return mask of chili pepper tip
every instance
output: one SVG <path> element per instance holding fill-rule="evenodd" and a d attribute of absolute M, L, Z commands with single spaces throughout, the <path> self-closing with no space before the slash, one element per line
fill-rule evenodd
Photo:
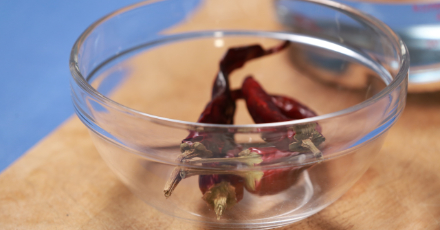
<path fill-rule="evenodd" d="M 181 171 L 180 167 L 176 167 L 171 174 L 171 175 L 165 185 L 164 190 L 164 194 L 165 198 L 166 198 L 170 197 L 173 191 L 182 179 L 181 175 Z"/>

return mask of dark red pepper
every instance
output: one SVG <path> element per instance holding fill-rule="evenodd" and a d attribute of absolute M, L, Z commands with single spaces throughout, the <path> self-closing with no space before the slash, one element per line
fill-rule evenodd
<path fill-rule="evenodd" d="M 313 111 L 304 105 L 291 98 L 285 96 L 277 95 L 271 95 L 272 102 L 274 103 L 283 114 L 291 119 L 303 119 L 305 118 L 317 116 L 317 114 Z"/>
<path fill-rule="evenodd" d="M 227 167 L 233 169 L 243 163 L 252 166 L 276 163 L 296 155 L 303 151 L 321 152 L 315 147 L 323 141 L 323 137 L 317 131 L 316 123 L 309 125 L 299 125 L 289 129 L 276 129 L 262 135 L 265 141 L 273 143 L 275 147 L 251 148 L 242 151 L 241 147 L 234 142 L 234 133 L 219 133 L 203 131 L 193 131 L 182 141 L 181 148 L 182 153 L 176 160 L 180 163 L 201 164 L 212 169 L 176 167 L 166 185 L 164 191 L 165 197 L 169 197 L 179 182 L 186 177 L 199 175 L 199 187 L 207 204 L 215 210 L 218 220 L 227 208 L 231 207 L 242 199 L 244 188 L 250 192 L 259 195 L 272 195 L 286 190 L 296 183 L 300 174 L 308 167 L 285 167 L 260 171 L 256 169 L 245 171 L 223 170 Z M 213 85 L 211 99 L 198 119 L 199 123 L 224 124 L 232 124 L 236 106 L 235 101 L 240 98 L 244 98 L 250 113 L 256 123 L 264 123 L 279 122 L 316 116 L 312 110 L 290 98 L 277 95 L 268 95 L 256 81 L 248 77 L 243 84 L 242 90 L 230 91 L 229 78 L 230 73 L 244 65 L 247 61 L 280 51 L 288 46 L 290 42 L 287 41 L 278 46 L 265 50 L 259 45 L 232 48 L 227 51 L 220 63 L 220 68 Z M 214 169 L 219 167 L 224 169 Z M 287 149 L 291 151 L 283 151 Z"/>
<path fill-rule="evenodd" d="M 211 99 L 197 121 L 201 123 L 222 124 L 233 124 L 233 118 L 235 111 L 235 101 L 231 94 L 229 83 L 229 74 L 233 71 L 243 66 L 247 61 L 281 51 L 291 43 L 287 41 L 278 46 L 265 50 L 259 45 L 255 45 L 240 47 L 230 48 L 226 53 L 220 62 L 219 66 L 219 71 L 214 81 Z M 216 133 L 192 131 L 183 141 L 180 147 L 182 154 L 175 160 L 179 162 L 196 157 L 206 158 L 213 157 L 224 157 L 230 151 L 237 147 L 234 141 L 234 133 Z M 173 170 L 170 178 L 165 185 L 164 192 L 165 197 L 169 197 L 176 186 L 182 179 L 180 175 L 180 168 L 178 167 Z"/>
<path fill-rule="evenodd" d="M 245 99 L 248 110 L 255 123 L 268 123 L 288 121 L 293 120 L 281 112 L 277 105 L 273 101 L 271 96 L 265 92 L 258 82 L 251 77 L 247 77 L 244 81 L 242 85 L 242 90 L 243 98 Z"/>
<path fill-rule="evenodd" d="M 221 168 L 226 169 L 235 169 L 238 163 L 244 163 L 251 166 L 261 163 L 262 161 L 260 156 L 256 154 L 250 153 L 245 156 L 239 157 L 235 157 L 234 159 L 222 158 L 189 159 L 184 162 L 194 164 L 201 163 L 201 166 L 206 167 L 210 167 L 213 169 L 201 168 L 184 168 L 179 172 L 182 179 L 193 176 L 199 176 L 199 188 L 203 195 L 203 200 L 214 210 L 219 220 L 225 210 L 232 207 L 242 199 L 245 185 L 251 189 L 255 189 L 255 182 L 260 180 L 263 175 L 263 173 L 259 171 L 251 172 L 240 172 L 225 170 L 221 170 Z"/>
<path fill-rule="evenodd" d="M 276 95 L 269 95 L 272 101 L 282 114 L 289 118 L 290 120 L 303 119 L 305 118 L 317 116 L 317 114 L 309 108 L 293 99 L 286 96 Z M 239 99 L 244 99 L 244 97 L 241 89 L 239 89 L 231 91 L 232 98 L 236 101 Z"/>
<path fill-rule="evenodd" d="M 314 115 L 316 114 L 305 106 L 296 107 L 303 110 L 291 111 L 284 105 L 292 103 L 292 101 L 285 98 L 281 101 L 279 96 L 271 96 L 264 91 L 260 84 L 251 77 L 247 77 L 242 84 L 242 95 L 246 102 L 248 110 L 251 116 L 256 123 L 268 123 L 289 121 L 291 120 L 305 118 L 310 115 Z M 289 150 L 292 151 L 305 152 L 312 151 L 317 158 L 322 158 L 322 152 L 315 146 L 317 146 L 326 140 L 320 133 L 321 129 L 316 123 L 309 123 L 311 124 L 296 125 L 293 129 L 282 128 L 278 128 L 262 134 L 262 138 L 267 142 L 274 144 L 279 149 L 285 151 Z"/>
<path fill-rule="evenodd" d="M 235 143 L 233 134 L 225 133 L 191 131 L 189 135 L 183 140 L 180 149 L 182 153 L 176 160 L 178 162 L 182 162 L 187 159 L 191 159 L 195 157 L 205 158 L 216 157 L 224 157 L 230 151 L 237 147 Z M 229 89 L 226 89 L 223 94 L 218 95 L 209 102 L 199 119 L 199 122 L 204 123 L 227 124 L 232 124 L 232 121 L 235 110 L 235 101 L 232 100 Z M 164 188 L 164 194 L 167 199 L 171 195 L 173 191 L 183 178 L 181 174 L 181 167 L 176 167 L 173 171 Z"/>
<path fill-rule="evenodd" d="M 212 98 L 222 93 L 225 89 L 225 85 L 229 86 L 229 76 L 233 71 L 242 67 L 247 61 L 275 53 L 280 51 L 288 47 L 290 43 L 289 41 L 286 41 L 281 44 L 275 47 L 265 50 L 258 44 L 254 45 L 239 47 L 230 48 L 226 53 L 220 62 L 220 70 L 214 82 L 212 93 Z"/>
<path fill-rule="evenodd" d="M 265 50 L 259 45 L 254 45 L 230 48 L 226 53 L 220 62 L 219 67 L 219 71 L 214 81 L 211 100 L 205 108 L 198 120 L 199 123 L 224 124 L 233 124 L 233 118 L 236 106 L 234 97 L 231 93 L 229 81 L 229 75 L 235 70 L 242 67 L 247 61 L 278 52 L 289 46 L 290 42 L 287 41 L 278 46 Z M 185 155 L 184 159 L 198 156 L 201 157 L 220 157 L 225 156 L 226 152 L 234 148 L 233 134 L 226 134 L 224 133 L 216 135 L 211 133 L 191 131 L 189 135 L 182 141 L 181 151 Z M 211 154 L 203 152 L 199 153 L 194 150 L 193 144 L 197 142 L 202 143 Z"/>
<path fill-rule="evenodd" d="M 220 157 L 225 156 L 228 151 L 235 147 L 235 144 L 233 134 L 227 133 L 205 132 L 191 131 L 189 135 L 183 140 L 181 146 L 181 151 L 184 156 L 181 160 L 196 157 L 200 157 L 204 158 L 209 157 Z M 198 122 L 200 123 L 223 124 L 233 124 L 233 118 L 235 111 L 236 104 L 231 96 L 229 88 L 229 84 L 226 84 L 225 88 L 222 93 L 215 96 L 208 104 L 200 116 Z M 195 143 L 202 143 L 209 152 L 198 152 L 193 147 Z"/>

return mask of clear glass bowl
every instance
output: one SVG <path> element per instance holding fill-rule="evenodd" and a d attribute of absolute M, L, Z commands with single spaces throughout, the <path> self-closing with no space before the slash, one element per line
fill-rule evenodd
<path fill-rule="evenodd" d="M 409 92 L 419 92 L 436 91 L 440 90 L 440 15 L 439 13 L 440 5 L 438 0 L 421 0 L 423 1 L 408 0 L 338 0 L 338 2 L 348 5 L 357 9 L 380 20 L 389 26 L 398 34 L 407 46 L 411 57 L 411 65 L 409 79 Z M 316 13 L 312 10 L 308 11 L 301 8 L 301 13 L 307 15 Z M 341 19 L 340 25 L 342 27 L 347 25 Z M 291 13 L 295 14 L 296 9 L 293 8 Z"/>
<path fill-rule="evenodd" d="M 304 20 L 292 31 L 286 28 L 284 18 L 279 16 L 287 12 L 274 0 L 239 0 L 179 1 L 165 0 L 144 2 L 118 10 L 93 24 L 83 33 L 73 47 L 70 60 L 72 96 L 77 115 L 89 129 L 93 140 L 103 159 L 133 193 L 146 203 L 166 214 L 200 226 L 222 228 L 272 228 L 299 221 L 320 211 L 342 196 L 362 175 L 374 161 L 383 142 L 386 132 L 395 122 L 405 106 L 409 60 L 408 52 L 400 39 L 384 24 L 349 7 L 331 1 L 319 0 L 308 1 L 292 0 L 283 2 L 299 8 L 312 7 L 317 13 Z M 245 76 L 253 75 L 270 94 L 285 95 L 296 99 L 315 111 L 319 116 L 304 119 L 274 123 L 254 124 L 242 100 L 238 101 L 233 125 L 196 123 L 197 119 L 210 99 L 211 87 L 218 70 L 219 61 L 228 48 L 260 43 L 265 49 L 279 44 L 285 40 L 291 41 L 289 47 L 279 53 L 253 60 L 231 74 L 230 84 L 233 89 L 239 88 Z M 296 136 L 291 141 L 301 144 L 312 142 L 318 148 L 306 147 L 280 151 L 273 159 L 254 164 L 240 158 L 225 158 L 224 153 L 212 151 L 219 159 L 213 159 L 214 164 L 207 164 L 205 159 L 196 158 L 186 161 L 175 161 L 181 154 L 181 142 L 192 132 L 212 135 L 204 143 L 228 140 L 243 150 L 269 148 L 275 144 L 264 137 L 296 133 L 305 135 L 304 140 Z M 230 197 L 210 190 L 210 194 L 220 194 L 219 198 L 208 197 L 200 191 L 206 184 L 202 178 L 217 177 L 221 179 Z M 165 197 L 164 188 L 174 172 L 181 180 L 169 198 Z M 316 30 L 312 22 L 319 19 L 326 22 L 329 30 Z M 215 212 L 222 197 L 228 201 L 221 215 Z M 338 27 L 340 17 L 349 19 L 351 27 Z M 315 141 L 314 134 L 324 136 L 320 141 Z M 363 34 L 363 40 L 348 34 Z"/>

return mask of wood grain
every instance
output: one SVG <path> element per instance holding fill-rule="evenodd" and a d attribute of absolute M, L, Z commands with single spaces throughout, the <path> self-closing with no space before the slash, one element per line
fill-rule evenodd
<path fill-rule="evenodd" d="M 186 223 L 163 214 L 139 200 L 121 183 L 105 164 L 96 150 L 86 128 L 76 117 L 72 117 L 51 134 L 39 143 L 0 175 L 0 229 L 12 230 L 31 229 L 155 229 L 193 229 Z M 409 96 L 407 105 L 401 117 L 389 132 L 379 156 L 371 167 L 359 181 L 341 198 L 333 204 L 319 213 L 304 220 L 281 229 L 323 230 L 342 229 L 440 229 L 440 141 L 440 93 L 427 93 Z M 130 96 L 122 94 L 118 97 L 122 100 L 133 100 Z M 222 10 L 211 7 L 212 13 Z M 247 5 L 242 7 L 251 10 L 252 6 Z"/>
<path fill-rule="evenodd" d="M 0 175 L 0 229 L 190 229 L 185 223 L 162 214 L 145 204 L 129 192 L 104 163 L 95 149 L 84 125 L 75 117 L 70 119 L 58 129 L 46 138 Z M 327 208 L 315 215 L 283 229 L 321 229 L 325 230 L 336 229 L 440 229 L 440 141 L 440 93 L 409 95 L 407 106 L 401 117 L 390 131 L 379 157 L 366 173 L 343 197 Z"/>

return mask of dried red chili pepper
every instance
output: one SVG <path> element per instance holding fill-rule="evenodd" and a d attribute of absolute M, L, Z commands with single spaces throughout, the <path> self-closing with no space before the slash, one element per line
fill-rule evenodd
<path fill-rule="evenodd" d="M 199 175 L 199 185 L 204 195 L 204 200 L 215 210 L 219 219 L 224 209 L 233 205 L 234 197 L 242 197 L 242 190 L 238 190 L 238 196 L 234 188 L 243 186 L 243 178 L 246 182 L 244 187 L 251 193 L 262 196 L 265 195 L 272 195 L 286 190 L 296 183 L 302 172 L 309 167 L 287 167 L 265 170 L 259 174 L 254 171 L 249 175 L 244 174 L 232 175 Z M 218 159 L 214 158 L 208 159 L 190 160 L 191 163 L 200 163 L 205 164 L 209 162 L 228 164 L 246 163 L 249 166 L 253 166 L 274 163 L 278 163 L 299 154 L 298 152 L 282 151 L 274 147 L 265 147 L 261 148 L 250 148 L 244 151 L 240 152 L 238 148 L 228 152 L 229 159 L 222 158 Z M 290 119 L 299 119 L 310 116 L 316 116 L 314 112 L 292 99 L 284 96 L 271 96 L 272 100 L 281 112 Z M 231 91 L 232 99 L 237 100 L 243 97 L 241 90 L 235 90 Z M 232 176 L 242 183 L 230 184 L 228 176 Z M 212 193 L 206 193 L 208 186 L 214 189 Z M 231 203 L 224 204 L 228 197 Z M 221 195 L 211 195 L 220 193 L 217 191 L 221 191 Z M 205 172 L 199 171 L 198 174 L 202 174 Z M 221 205 L 219 201 L 223 202 Z"/>
<path fill-rule="evenodd" d="M 196 157 L 206 158 L 215 156 L 216 157 L 222 157 L 230 150 L 236 147 L 234 140 L 233 134 L 223 133 L 191 131 L 189 135 L 183 140 L 180 149 L 182 153 L 176 160 L 177 162 L 181 162 L 186 159 L 190 159 Z M 222 94 L 216 96 L 207 104 L 198 121 L 202 123 L 229 124 L 233 124 L 233 117 L 235 110 L 235 102 L 231 97 L 228 84 Z M 167 199 L 170 196 L 175 188 L 182 179 L 180 172 L 181 172 L 181 167 L 176 167 L 173 171 L 164 188 L 164 194 Z"/>
<path fill-rule="evenodd" d="M 290 120 L 303 119 L 305 118 L 317 116 L 317 114 L 309 108 L 293 99 L 286 96 L 276 95 L 269 95 L 272 101 L 280 111 L 283 115 L 287 116 Z M 244 97 L 241 89 L 239 89 L 231 91 L 231 95 L 234 100 L 236 101 L 239 99 L 244 99 Z"/>
<path fill-rule="evenodd" d="M 235 111 L 235 101 L 232 97 L 229 85 L 229 74 L 233 71 L 243 66 L 247 61 L 277 52 L 281 51 L 291 43 L 287 41 L 278 46 L 265 50 L 259 45 L 255 45 L 240 47 L 230 48 L 226 53 L 220 62 L 220 69 L 214 81 L 211 100 L 205 108 L 197 121 L 201 123 L 226 124 L 233 124 L 233 118 Z M 218 157 L 224 156 L 229 150 L 236 148 L 233 135 L 225 133 L 220 134 L 204 132 L 191 131 L 189 135 L 183 140 L 180 147 L 182 154 L 175 160 L 179 162 L 196 157 L 206 158 L 215 156 Z M 182 179 L 180 176 L 180 168 L 178 167 L 173 170 L 170 178 L 166 183 L 164 190 L 165 197 L 169 197 L 177 185 Z"/>
<path fill-rule="evenodd" d="M 266 50 L 258 44 L 254 45 L 238 47 L 230 48 L 226 53 L 220 62 L 220 70 L 214 82 L 212 93 L 212 98 L 214 98 L 216 94 L 221 94 L 225 88 L 224 85 L 229 85 L 229 74 L 233 71 L 237 69 L 242 67 L 247 61 L 268 55 L 273 54 L 282 50 L 288 47 L 290 43 L 288 40 L 279 45 Z"/>
<path fill-rule="evenodd" d="M 198 120 L 199 123 L 226 124 L 233 124 L 233 118 L 235 110 L 235 99 L 230 90 L 229 81 L 229 77 L 230 73 L 237 69 L 242 67 L 247 61 L 278 52 L 286 48 L 291 43 L 288 41 L 284 41 L 281 45 L 265 50 L 259 45 L 254 45 L 230 48 L 226 53 L 220 62 L 220 69 L 214 82 L 212 90 L 212 96 L 211 100 L 205 108 Z M 199 157 L 208 157 L 212 155 L 209 153 L 194 151 L 193 145 L 196 141 L 202 143 L 215 157 L 219 157 L 219 154 L 224 154 L 231 149 L 234 148 L 233 141 L 233 134 L 228 135 L 222 134 L 218 135 L 215 139 L 210 133 L 192 131 L 187 138 L 182 141 L 181 149 L 185 156 L 184 159 L 198 156 Z"/>
<path fill-rule="evenodd" d="M 256 123 L 268 123 L 289 121 L 295 119 L 288 116 L 304 118 L 315 113 L 304 106 L 299 107 L 304 110 L 308 109 L 308 113 L 301 113 L 301 111 L 292 111 L 283 106 L 287 103 L 292 103 L 287 100 L 279 100 L 280 97 L 275 96 L 273 97 L 266 93 L 259 83 L 251 77 L 247 77 L 242 84 L 242 94 L 246 102 L 248 110 L 251 116 Z M 301 152 L 305 152 L 312 151 L 317 158 L 322 158 L 322 152 L 315 146 L 317 146 L 326 140 L 319 132 L 321 128 L 315 123 L 308 123 L 310 124 L 297 125 L 290 129 L 278 128 L 269 132 L 263 133 L 262 137 L 265 141 L 274 144 L 279 150 L 287 150 Z"/>
<path fill-rule="evenodd" d="M 264 137 L 268 141 L 273 143 L 279 148 L 286 150 L 288 145 L 290 151 L 305 152 L 311 151 L 317 156 L 321 151 L 317 149 L 313 141 L 318 144 L 325 139 L 316 130 L 320 131 L 320 127 L 315 127 L 316 123 L 306 125 L 298 125 L 294 127 L 298 130 L 283 130 L 278 132 L 266 133 Z M 257 194 L 273 194 L 284 189 L 289 187 L 296 182 L 297 178 L 305 168 L 289 168 L 291 169 L 264 171 L 264 178 L 260 182 L 258 178 L 262 176 L 257 174 L 246 178 L 247 184 L 246 188 L 250 191 L 256 191 Z M 308 117 L 316 116 L 316 113 L 293 99 L 284 96 L 274 95 L 269 95 L 270 99 L 284 116 L 286 120 L 300 119 Z M 263 165 L 271 158 L 283 159 L 281 157 L 287 157 L 293 154 L 292 152 L 282 151 L 276 148 L 264 148 L 260 150 L 254 148 L 254 150 L 265 156 Z M 229 162 L 233 161 L 246 163 L 251 166 L 257 164 L 255 161 L 253 162 L 246 158 L 240 157 L 228 160 L 215 158 L 211 159 L 194 160 L 193 163 L 214 162 Z M 230 92 L 233 100 L 244 98 L 243 94 L 241 90 L 235 90 Z M 241 150 L 238 146 L 228 151 L 227 157 L 235 157 Z M 281 186 L 265 186 L 272 183 L 279 184 L 276 181 L 280 181 Z M 251 181 L 256 178 L 255 182 Z"/>
<path fill-rule="evenodd" d="M 289 129 L 278 129 L 262 135 L 265 141 L 273 143 L 276 147 L 253 148 L 242 151 L 240 146 L 235 144 L 233 134 L 221 134 L 193 131 L 182 141 L 181 148 L 182 153 L 177 160 L 184 163 L 199 164 L 220 169 L 184 168 L 178 167 L 174 170 L 172 176 L 173 180 L 167 182 L 164 191 L 166 197 L 170 196 L 172 191 L 180 180 L 192 176 L 199 175 L 199 187 L 203 194 L 203 199 L 215 210 L 218 220 L 226 209 L 232 206 L 243 198 L 243 188 L 256 195 L 271 195 L 284 191 L 297 182 L 299 176 L 307 167 L 297 167 L 270 169 L 265 171 L 247 170 L 225 170 L 220 168 L 234 169 L 241 164 L 252 166 L 268 164 L 287 159 L 291 159 L 300 152 L 311 151 L 317 156 L 322 152 L 315 147 L 325 140 L 319 132 L 321 128 L 314 123 L 303 125 L 297 125 Z M 279 46 L 266 50 L 257 45 L 233 48 L 229 49 L 220 63 L 220 70 L 214 82 L 211 100 L 197 121 L 201 123 L 226 124 L 233 124 L 233 118 L 235 110 L 235 101 L 240 98 L 245 98 L 250 113 L 256 123 L 262 123 L 279 122 L 316 116 L 312 110 L 290 98 L 277 95 L 268 95 L 256 81 L 248 77 L 243 84 L 242 90 L 231 91 L 229 87 L 229 74 L 236 69 L 240 68 L 249 60 L 280 51 L 289 45 L 289 42 L 285 42 Z M 203 159 L 192 159 L 198 157 Z M 281 151 L 287 149 L 291 151 Z"/>
<path fill-rule="evenodd" d="M 186 159 L 190 159 L 196 157 L 206 158 L 215 156 L 220 157 L 224 156 L 230 150 L 236 147 L 234 140 L 233 134 L 201 131 L 191 131 L 189 135 L 183 140 L 180 149 L 182 154 L 175 160 L 180 163 Z M 231 97 L 228 83 L 226 83 L 222 92 L 213 96 L 212 100 L 207 105 L 199 118 L 198 122 L 203 123 L 226 124 L 232 124 L 235 110 L 235 102 Z M 181 172 L 181 167 L 176 167 L 173 171 L 164 188 L 164 194 L 167 199 L 170 196 L 175 188 L 182 179 L 180 172 Z M 216 90 L 220 89 L 218 86 Z"/>
<path fill-rule="evenodd" d="M 263 90 L 259 83 L 249 76 L 244 81 L 242 85 L 242 90 L 243 98 L 245 99 L 248 110 L 255 123 L 266 123 L 281 122 L 291 120 L 293 120 L 283 114 L 277 106 L 272 100 L 272 97 Z"/>
<path fill-rule="evenodd" d="M 305 118 L 317 116 L 317 114 L 313 111 L 304 105 L 298 102 L 291 98 L 285 96 L 277 95 L 270 95 L 273 103 L 274 103 L 283 114 L 291 119 L 303 119 Z"/>
<path fill-rule="evenodd" d="M 244 180 L 239 176 L 228 174 L 224 175 L 215 175 L 199 175 L 199 187 L 203 195 L 203 200 L 214 210 L 219 220 L 226 209 L 230 208 L 240 201 L 243 197 L 244 189 Z"/>

